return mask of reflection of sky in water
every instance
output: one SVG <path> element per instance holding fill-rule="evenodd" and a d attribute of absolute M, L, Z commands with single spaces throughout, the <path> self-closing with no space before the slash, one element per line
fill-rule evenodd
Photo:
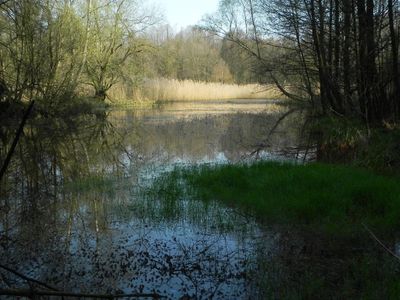
<path fill-rule="evenodd" d="M 136 157 L 133 168 L 137 168 L 137 164 L 145 165 L 144 172 L 154 173 L 153 169 L 170 169 L 176 165 L 189 165 L 206 163 L 211 164 L 243 161 L 256 148 L 261 144 L 268 144 L 265 150 L 261 148 L 257 158 L 266 159 L 274 159 L 280 156 L 279 151 L 284 148 L 293 148 L 299 146 L 299 127 L 298 114 L 289 117 L 281 122 L 276 134 L 269 136 L 269 132 L 282 114 L 289 109 L 284 106 L 280 106 L 273 101 L 263 100 L 251 100 L 246 105 L 244 100 L 231 100 L 220 103 L 213 101 L 206 102 L 202 101 L 188 103 L 180 102 L 164 106 L 159 110 L 117 111 L 112 113 L 109 118 L 116 128 L 124 128 L 126 148 L 129 155 L 123 154 L 121 160 L 127 164 L 132 163 L 131 157 Z M 129 135 L 135 132 L 135 139 L 131 139 Z M 246 112 L 250 105 L 252 113 Z M 217 113 L 224 107 L 222 115 Z"/>
<path fill-rule="evenodd" d="M 276 235 L 263 231 L 251 217 L 238 214 L 235 210 L 212 203 L 207 205 L 190 199 L 181 199 L 176 204 L 152 195 L 143 196 L 137 186 L 146 186 L 162 173 L 170 171 L 177 166 L 238 162 L 264 137 L 280 116 L 276 112 L 288 110 L 266 101 L 254 100 L 247 104 L 242 100 L 220 102 L 177 103 L 157 110 L 127 111 L 112 112 L 109 118 L 111 126 L 96 121 L 70 137 L 66 136 L 58 140 L 50 139 L 48 155 L 43 155 L 44 161 L 35 160 L 28 168 L 20 161 L 21 168 L 15 170 L 16 186 L 22 190 L 38 185 L 40 189 L 32 194 L 24 192 L 9 194 L 22 199 L 9 198 L 11 211 L 0 218 L 0 231 L 7 231 L 10 239 L 0 241 L 3 253 L 0 261 L 32 276 L 67 290 L 97 292 L 155 292 L 175 298 L 185 295 L 196 295 L 201 299 L 210 297 L 227 299 L 250 298 L 256 291 L 249 276 L 256 265 L 258 251 L 271 252 Z M 274 158 L 272 150 L 295 145 L 299 142 L 297 127 L 290 118 L 282 124 L 280 133 L 271 140 L 273 146 L 258 153 L 262 159 Z M 25 182 L 21 179 L 24 169 L 37 170 L 37 178 L 29 177 Z M 43 138 L 37 139 L 45 148 L 49 133 L 43 133 Z M 62 190 L 64 180 L 69 183 L 70 189 Z"/>
<path fill-rule="evenodd" d="M 94 243 L 95 237 L 91 239 L 92 243 L 86 247 L 84 252 L 77 242 L 71 250 L 71 256 L 80 257 L 81 263 L 86 269 L 92 267 L 92 272 L 86 271 L 89 283 L 94 275 L 105 278 L 96 284 L 101 285 L 109 285 L 109 280 L 114 281 L 114 289 L 132 293 L 132 288 L 144 285 L 144 292 L 150 292 L 154 289 L 163 294 L 175 298 L 184 294 L 192 289 L 205 289 L 201 294 L 205 299 L 214 289 L 223 292 L 224 296 L 233 297 L 241 294 L 246 287 L 245 279 L 241 272 L 253 253 L 250 239 L 239 240 L 235 234 L 216 234 L 186 223 L 174 224 L 170 226 L 162 225 L 153 229 L 151 224 L 131 224 L 114 223 L 111 229 L 112 233 L 105 239 L 100 239 L 99 243 Z M 219 279 L 223 279 L 223 284 L 218 286 Z M 82 275 L 82 270 L 73 270 L 77 273 Z"/>

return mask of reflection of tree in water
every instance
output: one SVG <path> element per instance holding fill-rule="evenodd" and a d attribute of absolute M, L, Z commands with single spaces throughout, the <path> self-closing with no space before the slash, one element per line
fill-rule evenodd
<path fill-rule="evenodd" d="M 270 154 L 280 154 L 281 149 L 286 149 L 292 147 L 296 147 L 301 144 L 302 140 L 299 124 L 302 117 L 302 112 L 298 111 L 285 117 L 278 125 L 276 130 L 271 131 L 277 124 L 277 123 L 286 112 L 288 111 L 284 110 L 280 113 L 270 114 L 266 115 L 260 114 L 256 115 L 246 114 L 238 114 L 230 122 L 225 134 L 221 140 L 222 148 L 227 149 L 225 153 L 228 159 L 233 161 L 237 161 L 250 153 L 268 138 L 268 143 L 264 143 L 262 149 Z"/>
<path fill-rule="evenodd" d="M 266 114 L 235 113 L 216 116 L 198 116 L 191 119 L 181 119 L 159 122 L 143 122 L 138 129 L 138 135 L 142 137 L 135 146 L 145 159 L 151 160 L 158 157 L 160 160 L 164 155 L 166 160 L 171 160 L 175 158 L 195 162 L 204 159 L 214 160 L 219 155 L 223 154 L 229 161 L 237 161 L 250 152 L 265 138 L 270 130 L 285 111 L 284 108 L 282 113 Z M 296 147 L 300 142 L 300 128 L 297 118 L 300 113 L 296 113 L 289 116 L 280 124 L 278 130 L 271 137 L 270 146 L 264 150 L 268 151 L 276 151 L 286 147 Z M 133 118 L 128 113 L 124 118 Z"/>
<path fill-rule="evenodd" d="M 111 123 L 107 122 L 107 115 L 88 115 L 72 118 L 45 119 L 40 117 L 34 119 L 25 127 L 25 135 L 21 139 L 5 180 L 11 186 L 18 187 L 17 191 L 22 196 L 26 194 L 40 194 L 53 195 L 57 194 L 57 186 L 63 183 L 85 177 L 103 174 L 112 171 L 121 172 L 122 164 L 120 160 L 120 155 L 124 150 L 122 143 L 124 137 L 120 133 L 116 133 Z M 9 136 L 14 135 L 14 128 L 1 128 L 2 132 Z M 7 149 L 11 139 L 3 140 L 2 149 Z"/>
<path fill-rule="evenodd" d="M 48 119 L 38 115 L 29 121 L 19 142 L 6 174 L 2 179 L 1 185 L 0 212 L 0 245 L 5 254 L 0 262 L 5 263 L 14 261 L 19 270 L 31 270 L 43 265 L 47 266 L 44 261 L 40 261 L 40 257 L 48 251 L 52 252 L 55 245 L 69 247 L 68 239 L 72 231 L 73 216 L 83 208 L 77 199 L 70 199 L 66 196 L 64 186 L 69 182 L 87 180 L 84 178 L 97 178 L 101 181 L 104 176 L 113 172 L 113 177 L 122 174 L 122 163 L 119 158 L 125 150 L 121 142 L 124 137 L 121 133 L 116 133 L 114 128 L 107 120 L 107 114 L 97 114 L 72 117 Z M 1 134 L 1 154 L 0 159 L 3 160 L 15 134 L 15 128 L 19 125 L 12 121 L 2 123 L 0 130 Z M 17 255 L 16 249 L 24 249 L 28 251 L 26 257 Z M 94 207 L 97 213 L 99 204 L 94 199 L 88 203 Z M 36 267 L 27 268 L 23 263 L 34 262 Z M 61 255 L 55 260 L 61 262 L 66 259 Z M 94 223 L 100 223 L 96 216 Z"/>
<path fill-rule="evenodd" d="M 147 198 L 140 194 L 136 186 L 142 169 L 156 161 L 163 164 L 178 158 L 194 162 L 223 152 L 228 159 L 238 159 L 264 136 L 280 115 L 230 114 L 159 123 L 146 121 L 129 113 L 110 118 L 105 115 L 91 115 L 62 119 L 35 118 L 30 121 L 20 142 L 7 175 L 0 204 L 8 210 L 0 209 L 0 246 L 2 253 L 0 262 L 65 290 L 75 291 L 130 292 L 134 291 L 157 292 L 174 298 L 186 295 L 202 297 L 231 298 L 245 298 L 252 294 L 246 273 L 253 268 L 254 237 L 259 233 L 258 225 L 245 226 L 246 220 L 229 209 L 191 201 L 166 202 L 153 195 Z M 282 145 L 297 143 L 296 130 L 290 131 L 292 124 L 289 118 L 281 127 L 284 133 L 275 135 Z M 10 286 L 0 280 L 0 286 L 14 287 L 23 286 L 22 281 L 0 271 L 9 281 Z M 13 135 L 13 129 L 2 129 L 9 142 Z M 7 143 L 3 141 L 2 150 Z"/>
<path fill-rule="evenodd" d="M 156 203 L 157 199 L 150 198 L 151 204 L 134 198 L 122 203 L 124 197 L 135 197 L 122 190 L 118 190 L 111 194 L 107 191 L 92 190 L 66 193 L 62 202 L 50 204 L 48 208 L 40 208 L 41 216 L 34 216 L 18 224 L 18 232 L 11 231 L 9 235 L 13 240 L 2 245 L 4 255 L 1 262 L 21 270 L 29 271 L 29 275 L 68 291 L 105 292 L 130 292 L 134 291 L 149 292 L 155 291 L 161 294 L 176 298 L 186 294 L 202 299 L 212 295 L 221 298 L 242 296 L 252 291 L 246 290 L 247 280 L 244 269 L 252 268 L 248 264 L 253 248 L 248 246 L 253 235 L 246 236 L 255 229 L 254 224 L 248 224 L 249 229 L 243 228 L 241 238 L 233 224 L 246 224 L 247 220 L 238 215 L 233 215 L 227 210 L 219 210 L 203 207 L 201 202 L 189 202 L 187 208 L 182 207 L 182 203 L 177 203 L 179 209 L 198 215 L 188 217 L 185 212 L 179 211 L 179 215 L 161 215 L 165 209 L 162 202 Z M 199 219 L 200 227 L 191 225 L 191 219 Z M 18 280 L 13 286 L 21 286 Z M 153 218 L 158 218 L 158 222 L 153 222 Z M 140 211 L 140 206 L 146 207 Z"/>

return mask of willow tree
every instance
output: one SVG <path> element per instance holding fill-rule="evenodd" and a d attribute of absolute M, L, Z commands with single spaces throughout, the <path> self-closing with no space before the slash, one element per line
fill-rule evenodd
<path fill-rule="evenodd" d="M 107 96 L 107 92 L 112 86 L 126 77 L 125 71 L 130 69 L 128 64 L 135 64 L 134 57 L 145 49 L 146 44 L 139 34 L 144 27 L 152 25 L 156 21 L 149 15 L 142 11 L 137 3 L 123 0 L 115 1 L 91 0 L 90 11 L 90 17 L 88 17 L 88 39 L 87 57 L 85 61 L 85 67 L 86 83 L 92 86 L 95 91 L 95 97 L 104 100 Z"/>
<path fill-rule="evenodd" d="M 8 0 L 0 3 L 0 100 L 46 99 L 49 103 L 73 98 L 76 94 L 78 88 L 87 83 L 94 87 L 96 97 L 104 99 L 109 88 L 124 76 L 124 70 L 129 71 L 129 65 L 134 63 L 134 58 L 137 53 L 143 50 L 141 40 L 138 36 L 138 32 L 147 26 L 152 24 L 153 20 L 136 2 L 129 1 L 87 0 L 76 1 L 54 0 Z"/>
<path fill-rule="evenodd" d="M 75 86 L 71 85 L 71 78 L 76 71 L 77 61 L 80 52 L 81 34 L 80 19 L 73 10 L 62 1 L 26 0 L 10 0 L 0 5 L 0 50 L 1 54 L 0 61 L 0 76 L 3 87 L 3 99 L 20 101 L 24 99 L 40 98 L 50 101 L 61 98 L 75 89 Z"/>

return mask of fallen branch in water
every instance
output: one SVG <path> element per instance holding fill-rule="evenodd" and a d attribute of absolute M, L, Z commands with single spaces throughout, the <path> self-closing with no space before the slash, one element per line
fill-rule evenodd
<path fill-rule="evenodd" d="M 378 244 L 385 250 L 394 257 L 400 261 L 400 256 L 395 253 L 390 249 L 381 241 L 380 241 L 374 233 L 363 223 L 364 224 L 362 224 L 365 229 Z"/>
<path fill-rule="evenodd" d="M 114 295 L 108 294 L 97 294 L 75 293 L 64 292 L 52 291 L 42 291 L 26 289 L 0 289 L 0 295 L 14 296 L 31 297 L 31 298 L 39 296 L 51 296 L 64 297 L 87 298 L 107 299 L 111 300 L 119 298 L 146 298 L 161 299 L 165 297 L 155 293 L 144 293 L 122 294 L 118 294 Z"/>
<path fill-rule="evenodd" d="M 0 264 L 0 268 L 5 270 L 29 282 L 34 283 L 38 285 L 42 286 L 46 288 L 54 291 L 58 291 L 58 289 L 49 285 L 45 283 L 29 277 L 23 274 L 8 267 Z"/>
<path fill-rule="evenodd" d="M 37 280 L 29 277 L 6 266 L 0 264 L 0 268 L 5 270 L 27 281 L 45 287 L 51 291 L 38 290 L 30 289 L 0 289 L 0 295 L 17 296 L 27 297 L 40 296 L 52 296 L 65 297 L 88 298 L 106 299 L 129 298 L 146 298 L 161 299 L 165 297 L 155 293 L 143 293 L 121 294 L 112 295 L 110 294 L 96 294 L 74 293 L 60 291 L 56 288 L 43 282 Z"/>
<path fill-rule="evenodd" d="M 249 155 L 251 156 L 256 155 L 258 156 L 259 152 L 269 146 L 270 146 L 269 140 L 272 135 L 275 131 L 281 122 L 287 117 L 293 113 L 298 111 L 300 109 L 296 108 L 292 108 L 294 109 L 291 109 L 285 113 L 278 119 L 273 127 L 269 131 L 267 136 L 261 144 L 257 145 L 256 144 L 256 149 L 252 151 Z"/>

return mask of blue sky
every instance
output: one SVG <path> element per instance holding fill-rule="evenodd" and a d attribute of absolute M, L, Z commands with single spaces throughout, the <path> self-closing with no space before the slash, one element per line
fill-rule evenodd
<path fill-rule="evenodd" d="M 152 0 L 149 1 L 159 6 L 162 12 L 171 26 L 178 30 L 189 25 L 193 25 L 197 23 L 202 17 L 204 15 L 208 13 L 214 13 L 217 9 L 219 0 Z"/>

